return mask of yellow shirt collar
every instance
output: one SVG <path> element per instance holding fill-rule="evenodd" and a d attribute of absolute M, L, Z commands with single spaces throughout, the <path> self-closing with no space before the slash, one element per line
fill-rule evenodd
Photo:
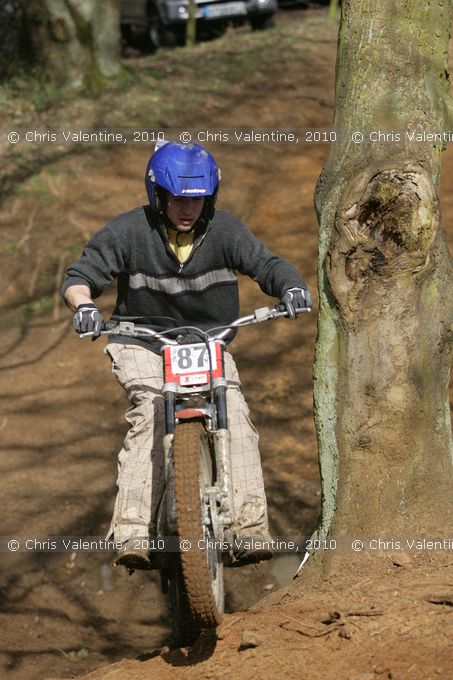
<path fill-rule="evenodd" d="M 172 251 L 181 263 L 185 262 L 189 257 L 192 251 L 194 238 L 194 234 L 193 230 L 186 233 L 180 232 L 167 226 L 167 232 L 169 240 L 169 245 Z"/>

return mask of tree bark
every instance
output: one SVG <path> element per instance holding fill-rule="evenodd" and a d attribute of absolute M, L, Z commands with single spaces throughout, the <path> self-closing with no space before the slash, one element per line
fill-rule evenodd
<path fill-rule="evenodd" d="M 337 140 L 332 146 L 316 189 L 315 202 L 320 227 L 318 273 L 319 279 L 319 326 L 314 377 L 315 414 L 322 485 L 322 511 L 317 537 L 334 537 L 347 548 L 353 538 L 395 537 L 444 536 L 451 530 L 453 513 L 453 449 L 448 392 L 452 346 L 453 302 L 453 268 L 441 226 L 438 195 L 441 150 L 446 146 L 441 140 L 425 142 L 416 134 L 442 132 L 452 126 L 452 105 L 447 66 L 448 46 L 452 16 L 452 0 L 421 3 L 417 0 L 345 0 L 342 4 L 336 71 L 336 100 L 334 122 Z M 363 134 L 362 143 L 353 143 L 353 132 Z M 381 139 L 371 131 L 385 133 L 387 141 Z"/>
<path fill-rule="evenodd" d="M 188 20 L 186 26 L 186 35 L 185 44 L 187 47 L 191 47 L 195 46 L 196 42 L 196 23 L 197 5 L 195 0 L 189 0 L 188 9 Z"/>
<path fill-rule="evenodd" d="M 45 69 L 47 78 L 56 85 L 69 89 L 84 89 L 90 92 L 94 92 L 100 89 L 106 80 L 118 76 L 121 70 L 120 57 L 120 0 L 31 0 L 23 5 L 27 15 L 30 34 L 38 60 Z"/>

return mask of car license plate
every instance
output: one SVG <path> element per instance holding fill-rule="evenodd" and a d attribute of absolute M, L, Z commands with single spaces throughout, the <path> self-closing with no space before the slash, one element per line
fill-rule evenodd
<path fill-rule="evenodd" d="M 237 1 L 235 2 L 219 3 L 215 3 L 207 5 L 202 8 L 203 16 L 208 19 L 213 19 L 223 17 L 231 16 L 246 15 L 247 13 L 245 2 Z"/>

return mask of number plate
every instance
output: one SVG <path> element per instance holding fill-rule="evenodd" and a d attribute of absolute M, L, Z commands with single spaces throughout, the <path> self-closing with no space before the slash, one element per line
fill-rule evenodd
<path fill-rule="evenodd" d="M 165 347 L 164 352 L 165 376 L 165 382 L 175 382 L 188 387 L 205 384 L 209 383 L 209 373 L 211 368 L 213 378 L 223 376 L 222 363 L 222 347 L 221 343 L 215 342 L 209 342 L 209 353 L 206 344 L 200 343 Z M 209 357 L 211 357 L 211 366 Z"/>
<path fill-rule="evenodd" d="M 203 342 L 199 344 L 194 344 L 175 346 L 170 348 L 171 367 L 173 375 L 204 371 L 209 371 L 210 366 L 208 348 Z M 214 370 L 217 366 L 215 350 L 215 343 L 210 343 L 209 348 L 211 356 L 212 368 Z"/>
<path fill-rule="evenodd" d="M 216 4 L 215 3 L 206 5 L 202 9 L 203 14 L 206 19 L 212 19 L 229 16 L 235 16 L 246 15 L 247 13 L 245 2 L 238 1 Z"/>

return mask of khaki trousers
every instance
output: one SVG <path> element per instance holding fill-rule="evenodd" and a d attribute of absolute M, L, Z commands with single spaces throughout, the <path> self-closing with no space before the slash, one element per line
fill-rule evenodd
<path fill-rule="evenodd" d="M 109 343 L 104 351 L 112 360 L 112 372 L 126 391 L 131 405 L 125 416 L 131 426 L 118 457 L 118 491 L 112 520 L 107 537 L 121 543 L 135 536 L 145 537 L 152 536 L 155 523 L 155 515 L 164 485 L 164 464 L 163 437 L 165 433 L 164 401 L 162 395 L 163 374 L 162 357 L 141 346 L 113 343 Z M 258 444 L 258 435 L 250 419 L 248 407 L 243 396 L 237 369 L 231 354 L 225 352 L 225 374 L 228 382 L 227 393 L 227 404 L 231 442 L 232 471 L 235 511 L 235 531 L 239 536 L 258 536 L 269 541 L 267 509 Z"/>

